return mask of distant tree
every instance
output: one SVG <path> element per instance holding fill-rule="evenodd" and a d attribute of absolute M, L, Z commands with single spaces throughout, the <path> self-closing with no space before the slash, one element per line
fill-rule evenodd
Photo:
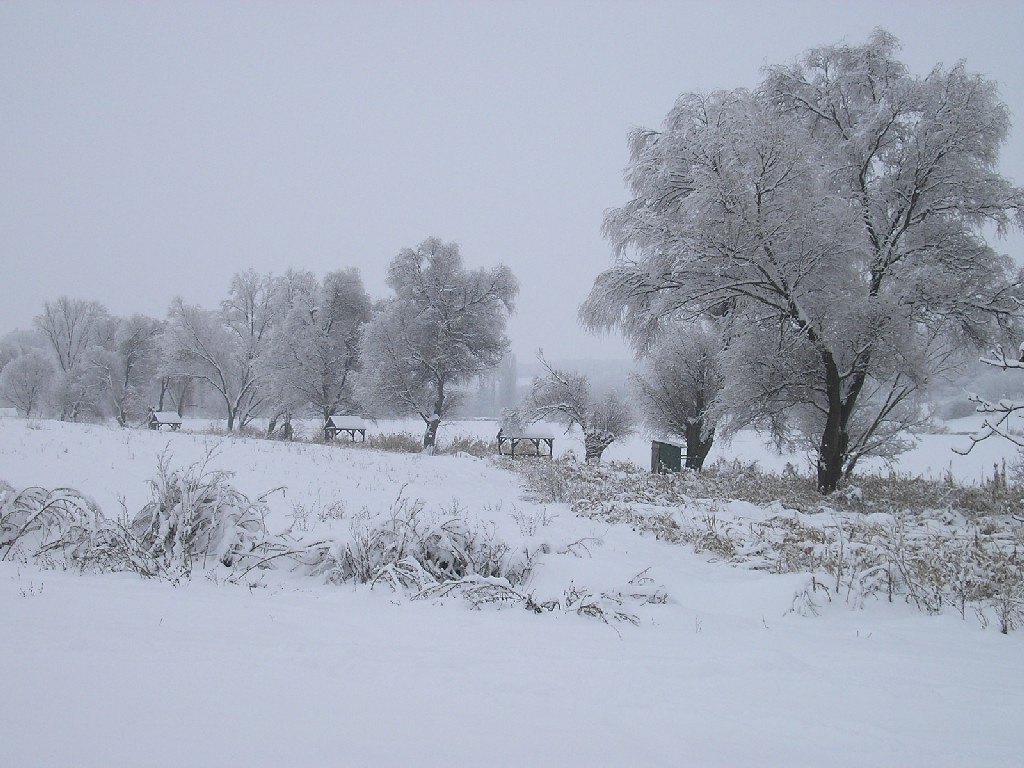
<path fill-rule="evenodd" d="M 93 357 L 93 364 L 97 369 L 104 383 L 108 402 L 119 425 L 124 426 L 131 420 L 141 419 L 152 404 L 151 396 L 157 384 L 159 341 L 163 323 L 153 318 L 137 314 L 128 318 L 117 320 L 112 342 L 109 348 L 99 350 Z"/>
<path fill-rule="evenodd" d="M 279 305 L 275 300 L 274 279 L 249 270 L 233 276 L 228 298 L 223 301 L 218 313 L 187 304 L 179 297 L 172 301 L 168 321 L 161 339 L 163 359 L 159 375 L 178 381 L 188 378 L 206 384 L 217 394 L 224 407 L 228 431 L 243 427 L 261 411 L 267 395 L 262 357 L 266 353 Z"/>
<path fill-rule="evenodd" d="M 513 309 L 519 286 L 507 266 L 469 271 L 464 267 L 457 244 L 429 238 L 414 249 L 403 249 L 389 267 L 388 284 L 395 293 L 362 331 L 360 351 L 364 368 L 358 379 L 361 398 L 372 409 L 418 415 L 425 422 L 424 449 L 433 449 L 439 424 L 458 402 L 459 394 L 455 388 L 498 365 L 510 347 L 505 332 L 507 317 Z"/>
<path fill-rule="evenodd" d="M 282 435 L 292 436 L 292 416 L 310 408 L 308 401 L 291 385 L 289 366 L 294 362 L 290 357 L 290 339 L 285 328 L 290 313 L 298 306 L 314 307 L 319 285 L 315 274 L 307 270 L 288 269 L 280 278 L 275 278 L 273 290 L 276 322 L 272 328 L 267 351 L 260 359 L 260 375 L 264 382 L 265 398 L 264 411 L 268 418 L 267 437 L 273 436 L 279 430 Z"/>
<path fill-rule="evenodd" d="M 510 352 L 501 362 L 498 372 L 498 404 L 502 409 L 514 407 L 519 400 L 518 385 L 518 368 L 516 355 Z"/>
<path fill-rule="evenodd" d="M 189 378 L 207 384 L 217 393 L 223 404 L 228 432 L 243 426 L 255 415 L 257 404 L 257 384 L 253 365 L 243 344 L 237 335 L 226 326 L 220 313 L 185 304 L 180 297 L 173 300 L 167 324 L 161 338 L 162 358 L 161 375 L 178 379 Z"/>
<path fill-rule="evenodd" d="M 158 385 L 157 410 L 161 411 L 168 410 L 168 401 L 171 406 L 170 410 L 174 410 L 179 416 L 184 416 L 185 409 L 196 404 L 194 399 L 195 393 L 195 380 L 189 375 L 173 375 L 165 372 L 168 368 L 162 361 L 158 366 Z M 167 349 L 164 345 L 164 336 L 162 332 L 159 341 L 161 350 Z"/>
<path fill-rule="evenodd" d="M 25 351 L 18 345 L 3 338 L 0 342 L 0 373 L 6 365 Z"/>
<path fill-rule="evenodd" d="M 244 407 L 238 411 L 240 427 L 245 425 L 252 417 L 260 413 L 266 399 L 262 375 L 262 358 L 268 349 L 273 326 L 280 318 L 281 305 L 277 298 L 276 282 L 271 275 L 260 275 L 251 269 L 233 276 L 228 298 L 221 304 L 221 315 L 225 326 L 234 337 L 238 368 L 247 387 L 247 395 L 243 401 Z"/>
<path fill-rule="evenodd" d="M 603 452 L 617 439 L 631 433 L 635 427 L 635 418 L 628 403 L 614 391 L 598 399 L 592 396 L 589 380 L 582 373 L 555 368 L 549 364 L 542 353 L 538 353 L 538 359 L 546 373 L 533 379 L 530 390 L 517 410 L 513 420 L 529 423 L 545 420 L 565 423 L 567 433 L 575 426 L 579 426 L 584 435 L 585 462 L 600 462 Z"/>
<path fill-rule="evenodd" d="M 310 273 L 307 280 L 300 281 L 295 274 L 284 277 L 282 319 L 275 329 L 265 365 L 277 416 L 289 417 L 293 411 L 312 411 L 323 423 L 342 409 L 352 409 L 352 375 L 359 366 L 359 338 L 362 327 L 370 319 L 372 303 L 363 286 L 358 269 L 346 269 L 329 273 L 320 285 Z"/>
<path fill-rule="evenodd" d="M 649 428 L 666 436 L 682 438 L 686 443 L 686 468 L 700 470 L 713 444 L 717 425 L 717 415 L 714 409 L 724 384 L 722 371 L 723 337 L 714 326 L 703 323 L 677 324 L 668 332 L 662 335 L 645 358 L 641 374 L 631 376 L 632 387 L 636 393 L 641 415 Z"/>
<path fill-rule="evenodd" d="M 468 407 L 464 405 L 464 411 L 473 416 L 493 416 L 498 410 L 496 406 L 497 400 L 497 377 L 494 371 L 477 377 L 476 392 L 472 402 Z"/>
<path fill-rule="evenodd" d="M 730 351 L 723 402 L 733 403 L 736 421 L 759 419 L 771 426 L 779 440 L 801 435 L 817 453 L 817 481 L 821 492 L 832 492 L 863 455 L 897 452 L 901 430 L 921 419 L 916 403 L 925 384 L 954 360 L 963 347 L 986 343 L 1011 321 L 1009 260 L 996 254 L 983 237 L 989 225 L 1000 231 L 1023 221 L 1024 193 L 997 173 L 999 148 L 1009 133 L 1009 116 L 994 83 L 957 66 L 914 78 L 896 58 L 897 40 L 877 30 L 865 45 L 835 45 L 814 49 L 795 65 L 770 68 L 759 89 L 681 95 L 661 131 L 635 131 L 628 174 L 633 200 L 606 215 L 604 228 L 619 256 L 616 264 L 597 278 L 580 316 L 593 328 L 620 328 L 641 353 L 657 336 L 665 318 L 689 320 L 730 301 L 743 321 Z"/>
<path fill-rule="evenodd" d="M 62 297 L 54 301 L 45 303 L 43 313 L 35 318 L 35 325 L 45 336 L 49 342 L 59 369 L 66 372 L 85 367 L 88 363 L 92 348 L 105 342 L 112 333 L 112 319 L 103 305 L 97 302 Z"/>
<path fill-rule="evenodd" d="M 56 379 L 50 390 L 50 396 L 61 419 L 75 421 L 91 417 L 96 418 L 104 415 L 104 382 L 95 364 L 97 353 L 110 346 L 116 324 L 103 305 L 97 302 L 62 297 L 54 301 L 45 303 L 43 313 L 35 318 L 35 325 L 46 338 L 58 369 Z"/>
<path fill-rule="evenodd" d="M 995 436 L 1005 439 L 1017 446 L 1019 450 L 1024 450 L 1024 437 L 1021 433 L 1019 420 L 1024 414 L 1024 401 L 1017 398 L 1003 398 L 994 401 L 986 399 L 975 393 L 970 393 L 969 398 L 976 406 L 976 411 L 985 416 L 980 429 L 970 436 L 971 443 L 966 450 L 953 449 L 964 455 L 971 452 L 976 444 Z M 1013 371 L 1019 373 L 1024 370 L 1024 343 L 1016 350 L 1016 356 L 1008 355 L 1001 346 L 996 346 L 987 357 L 981 359 L 982 363 L 999 369 Z"/>
<path fill-rule="evenodd" d="M 0 338 L 0 372 L 10 362 L 25 353 L 33 349 L 49 349 L 49 342 L 43 334 L 36 330 L 19 330 L 9 332 Z"/>
<path fill-rule="evenodd" d="M 55 368 L 48 355 L 40 349 L 30 349 L 9 362 L 0 373 L 0 396 L 17 408 L 19 413 L 27 417 L 38 414 L 40 409 L 46 401 L 54 380 Z"/>

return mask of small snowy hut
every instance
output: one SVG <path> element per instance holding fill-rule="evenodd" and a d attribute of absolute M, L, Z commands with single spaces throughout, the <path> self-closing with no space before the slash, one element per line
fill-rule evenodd
<path fill-rule="evenodd" d="M 348 433 L 354 443 L 357 432 L 360 436 L 362 441 L 365 442 L 367 425 L 363 419 L 357 416 L 342 416 L 336 415 L 328 418 L 324 428 L 324 434 L 325 440 L 330 441 L 334 440 L 340 432 Z"/>
<path fill-rule="evenodd" d="M 182 419 L 175 411 L 150 411 L 149 428 L 153 430 L 160 430 L 166 428 L 176 432 L 181 427 Z"/>
<path fill-rule="evenodd" d="M 518 447 L 520 456 L 524 455 L 553 457 L 553 446 L 554 436 L 550 428 L 543 424 L 532 424 L 521 428 L 509 431 L 503 426 L 497 435 L 498 451 L 500 455 L 509 455 L 512 459 L 516 457 Z M 522 446 L 523 442 L 532 447 L 532 451 L 528 448 L 524 451 Z"/>

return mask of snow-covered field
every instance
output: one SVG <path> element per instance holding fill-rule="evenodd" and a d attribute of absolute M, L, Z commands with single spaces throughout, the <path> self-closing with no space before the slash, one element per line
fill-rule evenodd
<path fill-rule="evenodd" d="M 220 568 L 197 572 L 178 586 L 125 574 L 83 574 L 0 561 L 0 766 L 267 766 L 319 765 L 662 766 L 1020 766 L 1019 724 L 1024 711 L 1024 633 L 1003 634 L 951 612 L 930 617 L 902 602 L 870 602 L 861 610 L 836 600 L 811 619 L 788 611 L 807 575 L 774 575 L 731 566 L 619 526 L 574 517 L 564 504 L 540 504 L 525 497 L 520 479 L 483 458 L 379 453 L 351 448 L 0 419 L 0 478 L 17 488 L 69 486 L 89 495 L 111 518 L 146 504 L 161 452 L 178 468 L 210 456 L 209 467 L 232 471 L 234 486 L 252 497 L 267 494 L 268 528 L 303 537 L 345 537 L 359 520 L 385 513 L 400 499 L 422 501 L 425 513 L 444 517 L 459 508 L 475 529 L 508 543 L 512 551 L 543 551 L 523 592 L 565 603 L 570 592 L 667 594 L 667 602 L 628 601 L 625 608 L 639 623 L 604 621 L 559 609 L 536 614 L 519 606 L 473 608 L 464 599 L 418 600 L 385 586 L 341 586 L 283 569 L 255 572 L 242 583 L 227 583 Z M 980 481 L 1011 451 L 994 441 L 964 459 L 949 449 L 966 446 L 966 436 L 928 435 L 897 467 L 902 472 Z M 802 458 L 773 456 L 751 435 L 715 451 L 772 469 Z M 649 443 L 641 436 L 610 447 L 606 459 L 648 463 Z M 493 438 L 494 422 L 451 425 L 441 439 L 459 432 Z M 557 439 L 556 454 L 580 447 L 572 439 Z"/>

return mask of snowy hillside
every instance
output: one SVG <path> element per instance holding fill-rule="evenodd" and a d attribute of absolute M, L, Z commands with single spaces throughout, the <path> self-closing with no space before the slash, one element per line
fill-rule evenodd
<path fill-rule="evenodd" d="M 572 766 L 1019 765 L 1017 727 L 1024 708 L 1024 634 L 983 627 L 973 612 L 927 615 L 905 598 L 817 599 L 814 611 L 793 610 L 812 578 L 809 572 L 773 573 L 733 564 L 715 550 L 658 538 L 608 515 L 576 516 L 566 502 L 543 501 L 516 475 L 486 457 L 384 453 L 357 448 L 20 420 L 0 420 L 0 478 L 16 490 L 31 486 L 76 488 L 112 520 L 137 513 L 151 500 L 161 456 L 168 471 L 231 472 L 225 481 L 253 501 L 263 497 L 266 531 L 297 548 L 325 541 L 316 574 L 302 558 L 284 557 L 246 572 L 208 563 L 177 584 L 124 573 L 79 573 L 57 556 L 46 569 L 21 549 L 0 562 L 0 681 L 0 763 L 15 766 L 152 766 L 417 765 Z M 430 587 L 432 576 L 394 568 L 371 587 L 342 579 L 343 556 L 380 524 L 402 521 L 487 553 L 497 576 L 482 579 L 478 601 Z M 949 452 L 967 438 L 948 434 L 927 436 L 898 468 L 907 473 L 981 481 L 1009 451 L 993 442 L 966 459 Z M 793 511 L 734 502 L 715 507 L 724 531 Z M 752 436 L 719 451 L 776 469 L 801 459 L 770 456 Z M 646 464 L 650 445 L 640 438 L 610 447 L 606 459 Z M 706 519 L 711 507 L 698 500 L 670 511 L 679 526 Z M 495 423 L 469 422 L 448 427 L 440 442 L 460 432 L 491 439 Z M 647 509 L 638 500 L 625 505 L 639 516 Z M 559 438 L 556 454 L 578 446 Z M 820 526 L 842 524 L 838 513 Z"/>

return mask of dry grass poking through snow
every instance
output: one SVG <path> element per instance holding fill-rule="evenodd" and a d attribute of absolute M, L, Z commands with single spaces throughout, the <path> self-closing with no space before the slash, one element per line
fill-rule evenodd
<path fill-rule="evenodd" d="M 624 525 L 667 541 L 686 544 L 726 562 L 776 573 L 808 572 L 807 587 L 794 595 L 792 611 L 816 614 L 824 601 L 842 600 L 860 607 L 868 600 L 903 600 L 930 614 L 953 608 L 963 616 L 974 613 L 984 626 L 993 621 L 1004 634 L 1024 624 L 1024 525 L 1016 515 L 1022 490 L 994 481 L 990 488 L 965 488 L 954 484 L 895 476 L 858 478 L 842 492 L 825 499 L 817 493 L 810 479 L 793 474 L 769 475 L 748 466 L 719 466 L 702 474 L 652 475 L 629 464 L 586 465 L 571 461 L 505 461 L 506 466 L 522 474 L 539 501 L 567 503 L 576 515 Z"/>

